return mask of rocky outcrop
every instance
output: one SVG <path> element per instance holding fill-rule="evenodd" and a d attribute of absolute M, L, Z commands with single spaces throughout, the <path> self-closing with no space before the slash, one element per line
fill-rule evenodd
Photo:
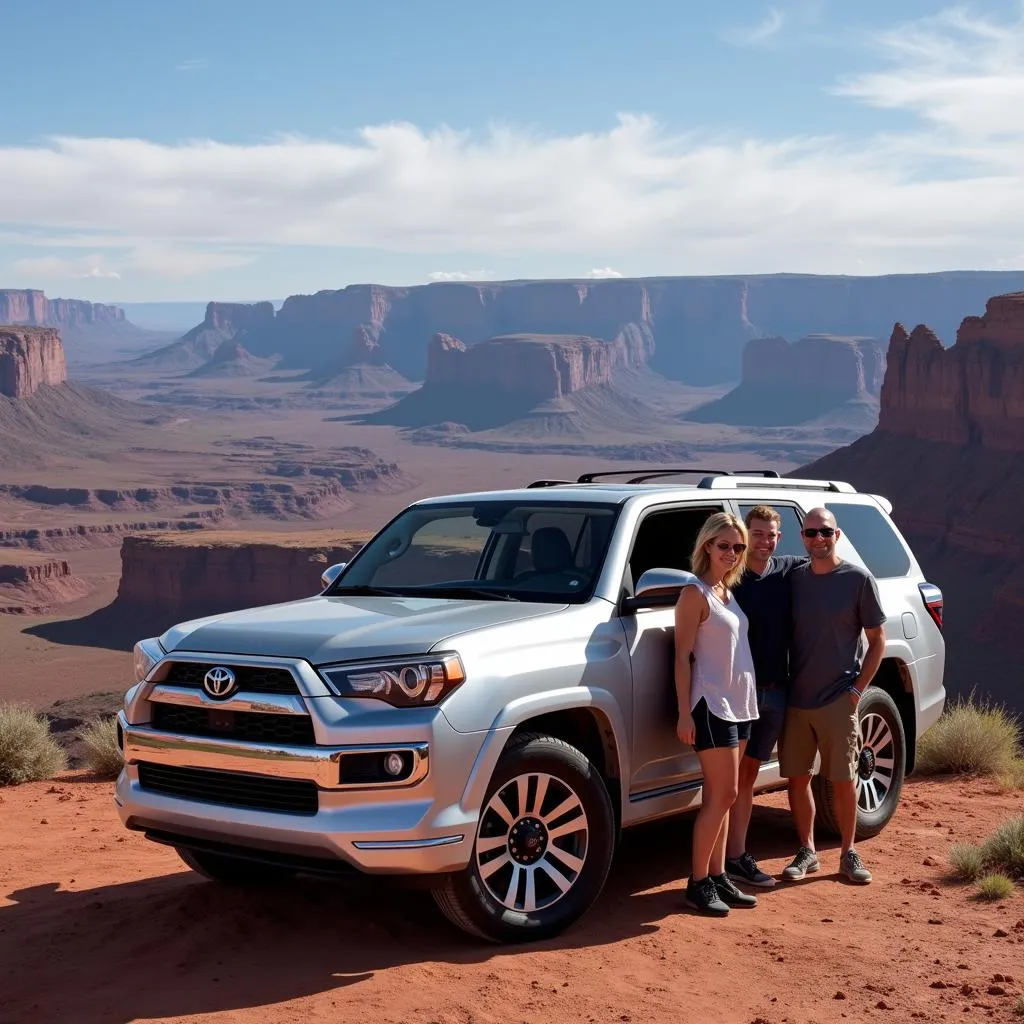
<path fill-rule="evenodd" d="M 847 479 L 861 491 L 884 495 L 894 503 L 894 518 L 913 547 L 927 577 L 944 589 L 946 605 L 947 685 L 954 693 L 966 693 L 976 687 L 1024 712 L 1024 696 L 1016 682 L 1024 649 L 1024 634 L 1014 628 L 1021 603 L 1020 568 L 1024 561 L 1024 538 L 1017 523 L 1017 512 L 1024 502 L 1024 302 L 1019 294 L 991 298 L 985 316 L 965 318 L 954 347 L 945 350 L 932 330 L 919 326 L 909 333 L 898 323 L 889 347 L 879 427 L 869 435 L 796 472 L 817 479 Z"/>
<path fill-rule="evenodd" d="M 49 611 L 56 605 L 71 602 L 88 594 L 91 588 L 87 582 L 73 575 L 67 560 L 43 560 L 27 561 L 23 558 L 13 564 L 5 563 L 0 551 L 0 614 L 40 614 Z"/>
<path fill-rule="evenodd" d="M 700 385 L 733 382 L 739 378 L 743 346 L 753 337 L 779 335 L 796 339 L 815 331 L 844 336 L 885 337 L 894 321 L 904 316 L 935 324 L 951 338 L 964 309 L 977 308 L 993 293 L 1024 288 L 1024 272 L 958 273 L 865 277 L 786 275 L 486 283 L 447 282 L 407 288 L 364 285 L 289 297 L 259 339 L 246 339 L 246 347 L 260 357 L 284 352 L 289 366 L 315 368 L 338 359 L 358 324 L 373 330 L 384 360 L 409 380 L 422 380 L 427 370 L 425 340 L 442 331 L 470 346 L 494 336 L 538 333 L 611 338 L 623 323 L 644 324 L 658 341 L 651 368 L 672 379 Z"/>
<path fill-rule="evenodd" d="M 741 383 L 725 396 L 690 413 L 686 418 L 698 422 L 718 422 L 736 425 L 773 426 L 802 424 L 813 421 L 834 426 L 840 423 L 851 428 L 859 425 L 861 434 L 872 429 L 876 421 L 878 400 L 884 374 L 885 358 L 880 345 L 872 338 L 811 334 L 791 344 L 781 336 L 752 339 L 744 348 Z"/>
<path fill-rule="evenodd" d="M 360 324 L 354 330 L 352 340 L 345 354 L 344 365 L 367 365 L 376 366 L 385 364 L 385 358 L 378 339 L 378 331 L 371 326 Z"/>
<path fill-rule="evenodd" d="M 210 302 L 207 306 L 205 320 L 176 341 L 132 361 L 132 365 L 155 370 L 193 371 L 211 361 L 226 342 L 236 341 L 249 351 L 249 340 L 253 338 L 260 344 L 259 339 L 272 328 L 274 321 L 274 307 L 269 301 L 249 304 Z M 259 355 L 274 355 L 274 351 L 265 351 L 261 348 Z"/>
<path fill-rule="evenodd" d="M 116 605 L 135 617 L 141 614 L 171 624 L 182 619 L 311 596 L 321 591 L 320 575 L 329 564 L 351 560 L 369 535 L 332 532 L 309 535 L 261 535 L 234 533 L 207 533 L 187 537 L 158 535 L 125 538 L 121 551 L 122 570 Z"/>
<path fill-rule="evenodd" d="M 1024 451 L 1024 292 L 990 298 L 984 316 L 964 318 L 955 345 L 946 350 L 933 330 L 920 324 L 910 334 L 897 322 L 891 337 L 888 359 L 889 367 L 882 393 L 879 429 L 891 434 L 1004 451 Z"/>
<path fill-rule="evenodd" d="M 50 300 L 40 290 L 0 290 L 0 323 L 41 326 L 51 326 L 74 329 L 85 326 L 100 325 L 117 325 L 126 323 L 125 311 L 117 306 L 93 303 L 83 300 L 57 298 Z"/>
<path fill-rule="evenodd" d="M 67 372 L 64 350 L 58 331 L 52 328 L 36 327 L 0 327 L 0 394 L 14 399 L 23 399 L 33 395 L 40 387 L 60 385 L 67 380 Z"/>
<path fill-rule="evenodd" d="M 274 360 L 254 357 L 240 342 L 237 338 L 221 343 L 208 360 L 190 373 L 189 377 L 206 378 L 233 378 L 258 376 L 269 371 L 273 367 Z"/>
<path fill-rule="evenodd" d="M 182 519 L 167 519 L 77 524 L 60 527 L 14 529 L 0 531 L 0 560 L 2 560 L 3 548 L 22 548 L 31 550 L 53 552 L 118 546 L 124 537 L 131 534 L 156 531 L 177 531 L 188 532 L 204 529 L 223 520 L 225 515 L 221 508 L 189 512 Z"/>

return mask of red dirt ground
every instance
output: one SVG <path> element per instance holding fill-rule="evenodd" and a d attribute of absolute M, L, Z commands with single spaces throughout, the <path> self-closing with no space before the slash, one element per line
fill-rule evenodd
<path fill-rule="evenodd" d="M 719 1021 L 764 1024 L 930 1020 L 1018 1020 L 1013 1007 L 1024 986 L 1024 889 L 1005 902 L 985 905 L 943 875 L 951 842 L 980 839 L 1020 807 L 1020 795 L 999 795 L 969 781 L 911 781 L 895 819 L 881 836 L 859 846 L 877 881 L 867 888 L 846 885 L 833 873 L 839 856 L 834 846 L 824 846 L 822 874 L 764 895 L 758 908 L 713 923 L 690 915 L 681 906 L 690 830 L 687 819 L 628 832 L 600 903 L 575 928 L 556 940 L 515 948 L 480 945 L 447 925 L 426 895 L 381 881 L 348 886 L 311 882 L 257 894 L 222 889 L 185 870 L 173 852 L 120 829 L 108 784 L 72 774 L 57 781 L 0 790 L 0 1023 L 118 1024 L 131 1021 L 223 1022 L 415 1022 L 419 1024 Z M 782 793 L 759 799 L 751 846 L 770 871 L 779 872 L 792 852 L 792 832 Z"/>

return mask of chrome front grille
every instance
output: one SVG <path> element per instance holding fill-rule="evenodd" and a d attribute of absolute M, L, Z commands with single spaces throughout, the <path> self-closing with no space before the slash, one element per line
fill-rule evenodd
<path fill-rule="evenodd" d="M 301 746 L 315 745 L 316 740 L 312 721 L 308 715 L 280 714 L 233 710 L 228 707 L 189 706 L 170 703 L 153 703 L 152 708 L 152 726 L 157 730 L 191 736 L 215 737 L 248 742 Z"/>
<path fill-rule="evenodd" d="M 300 691 L 291 672 L 287 669 L 254 665 L 239 665 L 217 662 L 204 663 L 185 661 L 178 661 L 170 664 L 161 680 L 164 684 L 194 689 L 201 689 L 204 677 L 209 670 L 215 667 L 229 667 L 234 674 L 240 691 L 255 693 L 268 693 L 298 695 Z"/>

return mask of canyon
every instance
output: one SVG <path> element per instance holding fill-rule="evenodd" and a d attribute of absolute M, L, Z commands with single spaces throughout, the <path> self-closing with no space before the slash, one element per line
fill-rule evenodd
<path fill-rule="evenodd" d="M 945 348 L 934 330 L 921 324 L 909 332 L 898 322 L 892 331 L 877 428 L 866 436 L 796 471 L 796 475 L 848 480 L 861 490 L 882 494 L 893 502 L 893 517 L 913 547 L 927 577 L 944 589 L 949 674 L 963 693 L 974 686 L 1024 711 L 1019 669 L 1024 650 L 1021 631 L 1014 626 L 1024 605 L 1020 568 L 1024 561 L 1024 537 L 1017 522 L 1024 499 L 1024 292 L 990 298 L 984 315 L 964 318 L 953 346 Z"/>
<path fill-rule="evenodd" d="M 257 357 L 282 356 L 282 365 L 312 369 L 338 357 L 360 324 L 371 332 L 384 361 L 409 380 L 423 380 L 427 372 L 428 340 L 439 332 L 458 338 L 468 347 L 487 339 L 511 334 L 547 334 L 614 338 L 626 323 L 645 325 L 657 342 L 650 367 L 667 378 L 701 386 L 738 380 L 743 346 L 753 338 L 779 335 L 796 339 L 816 333 L 877 338 L 887 336 L 894 321 L 905 319 L 927 320 L 951 335 L 966 309 L 980 307 L 991 294 L 1024 288 L 1024 271 L 901 275 L 859 278 L 785 274 L 744 276 L 474 283 L 442 282 L 419 286 L 395 287 L 369 284 L 288 297 L 277 312 L 262 313 L 246 330 L 245 347 Z"/>

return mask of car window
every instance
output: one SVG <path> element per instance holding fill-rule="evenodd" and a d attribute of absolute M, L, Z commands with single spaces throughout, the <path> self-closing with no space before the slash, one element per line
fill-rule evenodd
<path fill-rule="evenodd" d="M 825 507 L 834 514 L 839 528 L 856 549 L 869 572 L 878 579 L 906 576 L 911 569 L 911 561 L 903 544 L 882 511 L 874 504 L 845 503 L 827 503 Z"/>
<path fill-rule="evenodd" d="M 714 513 L 724 511 L 723 506 L 690 507 L 655 511 L 648 514 L 639 525 L 629 562 L 630 574 L 634 585 L 644 571 L 653 568 L 691 569 L 690 557 L 698 532 L 707 518 Z"/>
<path fill-rule="evenodd" d="M 765 504 L 776 511 L 782 519 L 781 528 L 782 536 L 774 554 L 781 556 L 793 556 L 806 557 L 806 551 L 801 538 L 802 522 L 795 507 L 791 505 L 764 502 L 756 504 Z M 749 512 L 754 508 L 755 503 L 740 505 L 740 516 L 745 520 Z"/>

